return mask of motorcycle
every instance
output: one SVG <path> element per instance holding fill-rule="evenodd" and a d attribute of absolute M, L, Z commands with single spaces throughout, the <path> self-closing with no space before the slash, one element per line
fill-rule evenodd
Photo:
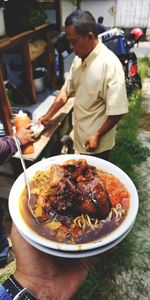
<path fill-rule="evenodd" d="M 128 35 L 121 29 L 117 28 L 113 28 L 113 29 L 108 30 L 103 33 L 98 35 L 98 38 L 112 51 L 117 55 L 123 66 L 125 74 L 125 78 L 128 97 L 131 94 L 134 89 L 140 89 L 142 88 L 142 84 L 140 76 L 138 72 L 138 65 L 137 58 L 136 54 L 132 51 L 130 50 L 135 46 L 133 45 L 138 44 L 138 43 L 144 34 L 142 30 L 140 28 L 136 28 L 132 29 L 130 33 Z"/>

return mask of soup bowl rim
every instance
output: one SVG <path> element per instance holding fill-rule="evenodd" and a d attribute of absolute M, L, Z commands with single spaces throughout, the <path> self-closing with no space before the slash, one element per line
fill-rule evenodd
<path fill-rule="evenodd" d="M 127 215 L 121 224 L 113 231 L 106 236 L 102 238 L 86 243 L 76 244 L 70 244 L 61 242 L 57 242 L 49 239 L 39 234 L 35 231 L 27 224 L 22 215 L 20 209 L 20 196 L 23 189 L 25 185 L 24 176 L 24 172 L 19 176 L 14 183 L 10 191 L 9 198 L 9 209 L 11 217 L 13 221 L 19 230 L 26 236 L 34 242 L 53 249 L 67 251 L 79 251 L 88 250 L 104 246 L 112 242 L 117 239 L 121 236 L 129 229 L 131 225 L 135 220 L 138 212 L 139 204 L 139 200 L 137 191 L 135 186 L 133 182 L 127 174 L 117 166 L 112 163 L 96 157 L 88 155 L 72 154 L 67 154 L 63 155 L 59 155 L 48 158 L 40 161 L 34 164 L 27 169 L 29 180 L 33 177 L 36 171 L 43 170 L 48 168 L 54 164 L 61 164 L 68 160 L 73 159 L 77 160 L 82 159 L 86 159 L 87 163 L 105 171 L 113 175 L 119 179 L 123 183 L 127 189 L 130 195 L 130 204 Z"/>

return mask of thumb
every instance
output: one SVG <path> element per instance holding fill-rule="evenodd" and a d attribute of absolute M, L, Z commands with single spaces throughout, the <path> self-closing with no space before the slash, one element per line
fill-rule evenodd
<path fill-rule="evenodd" d="M 85 147 L 89 146 L 89 140 L 86 140 L 84 144 Z"/>

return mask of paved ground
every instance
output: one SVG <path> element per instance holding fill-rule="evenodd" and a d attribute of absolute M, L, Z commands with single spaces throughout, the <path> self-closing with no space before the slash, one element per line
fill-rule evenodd
<path fill-rule="evenodd" d="M 138 57 L 139 58 L 143 57 L 147 56 L 145 57 L 150 57 L 150 42 L 140 42 L 138 46 L 138 48 L 135 44 L 134 51 Z"/>
<path fill-rule="evenodd" d="M 145 199 L 141 198 L 140 201 L 145 201 L 146 205 L 146 209 L 144 213 L 140 211 L 137 218 L 141 219 L 141 227 L 135 229 L 135 237 L 134 248 L 131 259 L 132 261 L 132 265 L 135 265 L 135 268 L 127 270 L 128 271 L 124 270 L 121 274 L 117 275 L 116 281 L 122 282 L 124 287 L 124 292 L 122 300 L 150 300 L 150 293 L 149 295 L 150 287 L 150 272 L 148 267 L 150 263 L 149 259 L 149 255 L 147 255 L 147 251 L 149 254 L 149 249 L 150 233 L 149 229 L 150 209 L 150 201 L 149 203 L 150 195 L 150 180 L 149 182 L 150 174 L 150 156 L 144 161 L 136 168 L 139 173 L 141 177 L 141 182 L 140 180 L 142 195 L 146 195 Z M 150 149 L 150 79 L 146 79 L 143 84 L 143 92 L 144 100 L 142 104 L 145 114 L 145 121 L 142 127 L 139 132 L 139 137 L 143 144 Z M 147 123 L 147 116 L 149 121 Z M 143 220 L 143 227 L 142 225 Z"/>

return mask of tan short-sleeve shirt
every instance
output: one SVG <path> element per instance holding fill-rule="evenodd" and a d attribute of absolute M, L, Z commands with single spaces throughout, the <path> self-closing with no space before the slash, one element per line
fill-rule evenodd
<path fill-rule="evenodd" d="M 81 153 L 88 153 L 83 146 L 84 142 L 99 129 L 100 129 L 109 115 L 120 115 L 128 112 L 128 101 L 126 93 L 125 81 L 123 68 L 118 58 L 100 41 L 87 58 L 83 61 L 78 57 L 76 56 L 72 64 L 70 72 L 63 87 L 66 92 L 68 97 L 74 96 L 74 146 L 77 151 Z M 115 143 L 115 135 L 116 127 L 114 127 L 100 139 L 99 147 L 92 153 L 99 153 L 111 149 Z"/>

